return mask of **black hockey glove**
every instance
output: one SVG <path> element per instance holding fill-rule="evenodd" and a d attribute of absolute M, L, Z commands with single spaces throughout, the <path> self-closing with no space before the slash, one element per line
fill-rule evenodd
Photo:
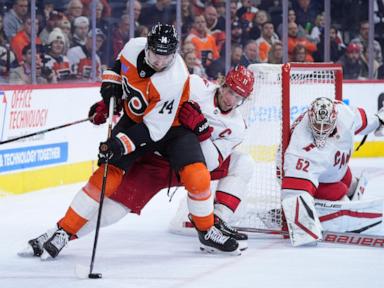
<path fill-rule="evenodd" d="M 107 141 L 103 142 L 100 143 L 99 148 L 99 152 L 98 156 L 99 162 L 98 160 L 99 165 L 106 162 L 107 158 L 109 160 L 115 161 L 119 159 L 123 156 L 124 150 L 124 148 L 122 144 L 119 139 L 115 137 L 110 137 Z"/>
<path fill-rule="evenodd" d="M 111 70 L 105 70 L 102 77 L 102 83 L 100 91 L 102 97 L 104 101 L 107 106 L 108 107 L 111 97 L 115 97 L 117 101 L 117 103 L 121 103 L 122 95 L 123 97 L 123 92 L 121 80 L 121 76 L 113 71 Z"/>

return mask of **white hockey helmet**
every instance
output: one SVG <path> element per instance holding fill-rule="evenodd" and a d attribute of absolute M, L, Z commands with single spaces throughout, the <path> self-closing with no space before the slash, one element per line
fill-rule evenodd
<path fill-rule="evenodd" d="M 312 102 L 308 111 L 309 123 L 315 142 L 316 146 L 320 148 L 324 147 L 326 140 L 329 136 L 334 130 L 336 126 L 337 114 L 336 108 L 334 103 L 331 99 L 324 97 L 319 97 Z"/>

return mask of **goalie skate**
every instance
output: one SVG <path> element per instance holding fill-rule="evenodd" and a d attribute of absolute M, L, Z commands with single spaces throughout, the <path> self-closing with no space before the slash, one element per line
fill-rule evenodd
<path fill-rule="evenodd" d="M 247 244 L 248 237 L 245 233 L 241 233 L 236 229 L 223 220 L 219 217 L 215 215 L 215 227 L 219 229 L 224 235 L 231 237 L 238 241 L 239 245 L 239 249 L 242 251 L 246 250 L 248 247 L 248 242 Z"/>
<path fill-rule="evenodd" d="M 56 229 L 51 229 L 36 238 L 32 239 L 28 241 L 28 245 L 22 250 L 18 252 L 18 255 L 22 257 L 40 257 L 43 253 L 43 245 L 53 234 L 55 230 Z"/>
<path fill-rule="evenodd" d="M 46 260 L 50 258 L 50 257 L 55 258 L 60 252 L 67 244 L 69 240 L 70 236 L 68 233 L 61 228 L 59 228 L 43 245 L 43 253 L 41 256 L 41 260 Z"/>

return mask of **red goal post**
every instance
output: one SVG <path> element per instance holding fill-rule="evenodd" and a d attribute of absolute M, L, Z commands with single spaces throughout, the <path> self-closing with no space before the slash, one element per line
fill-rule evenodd
<path fill-rule="evenodd" d="M 237 149 L 250 154 L 255 162 L 253 175 L 249 182 L 245 195 L 233 218 L 229 220 L 230 224 L 239 227 L 275 230 L 281 230 L 281 223 L 280 182 L 276 175 L 277 167 L 281 170 L 283 161 L 281 151 L 285 151 L 289 140 L 290 126 L 294 119 L 307 109 L 309 105 L 315 98 L 323 96 L 335 99 L 342 100 L 342 69 L 341 65 L 329 63 L 288 63 L 286 64 L 253 64 L 247 67 L 254 73 L 255 79 L 254 90 L 249 100 L 239 107 L 248 126 L 247 133 L 244 141 Z M 186 234 L 189 229 L 187 214 L 186 202 L 184 198 L 177 213 L 172 220 L 170 226 L 170 232 Z"/>

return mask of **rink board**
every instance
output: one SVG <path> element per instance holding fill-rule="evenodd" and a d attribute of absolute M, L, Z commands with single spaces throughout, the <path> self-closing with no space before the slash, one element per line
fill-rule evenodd
<path fill-rule="evenodd" d="M 0 195 L 18 194 L 55 186 L 74 183 L 86 180 L 96 168 L 96 158 L 99 142 L 106 138 L 106 125 L 96 126 L 86 122 L 80 124 L 0 146 Z M 99 84 L 88 83 L 76 85 L 42 85 L 37 89 L 33 86 L 0 86 L 0 141 L 43 130 L 74 121 L 86 118 L 90 106 L 100 99 L 99 90 Z M 344 100 L 347 104 L 364 107 L 368 114 L 375 113 L 378 109 L 378 105 L 384 103 L 384 82 L 352 82 L 343 84 Z M 366 143 L 359 151 L 354 153 L 354 157 L 384 157 L 384 143 L 382 139 L 369 135 Z M 273 149 L 256 145 L 251 149 L 253 158 L 260 161 L 271 161 L 262 158 L 266 149 Z M 291 118 L 295 118 L 301 111 L 305 110 L 307 106 L 303 105 L 302 107 L 291 107 Z M 266 107 L 266 111 L 274 111 L 274 107 Z M 360 141 L 362 137 L 357 137 L 355 141 Z M 360 143 L 355 142 L 355 147 Z"/>

